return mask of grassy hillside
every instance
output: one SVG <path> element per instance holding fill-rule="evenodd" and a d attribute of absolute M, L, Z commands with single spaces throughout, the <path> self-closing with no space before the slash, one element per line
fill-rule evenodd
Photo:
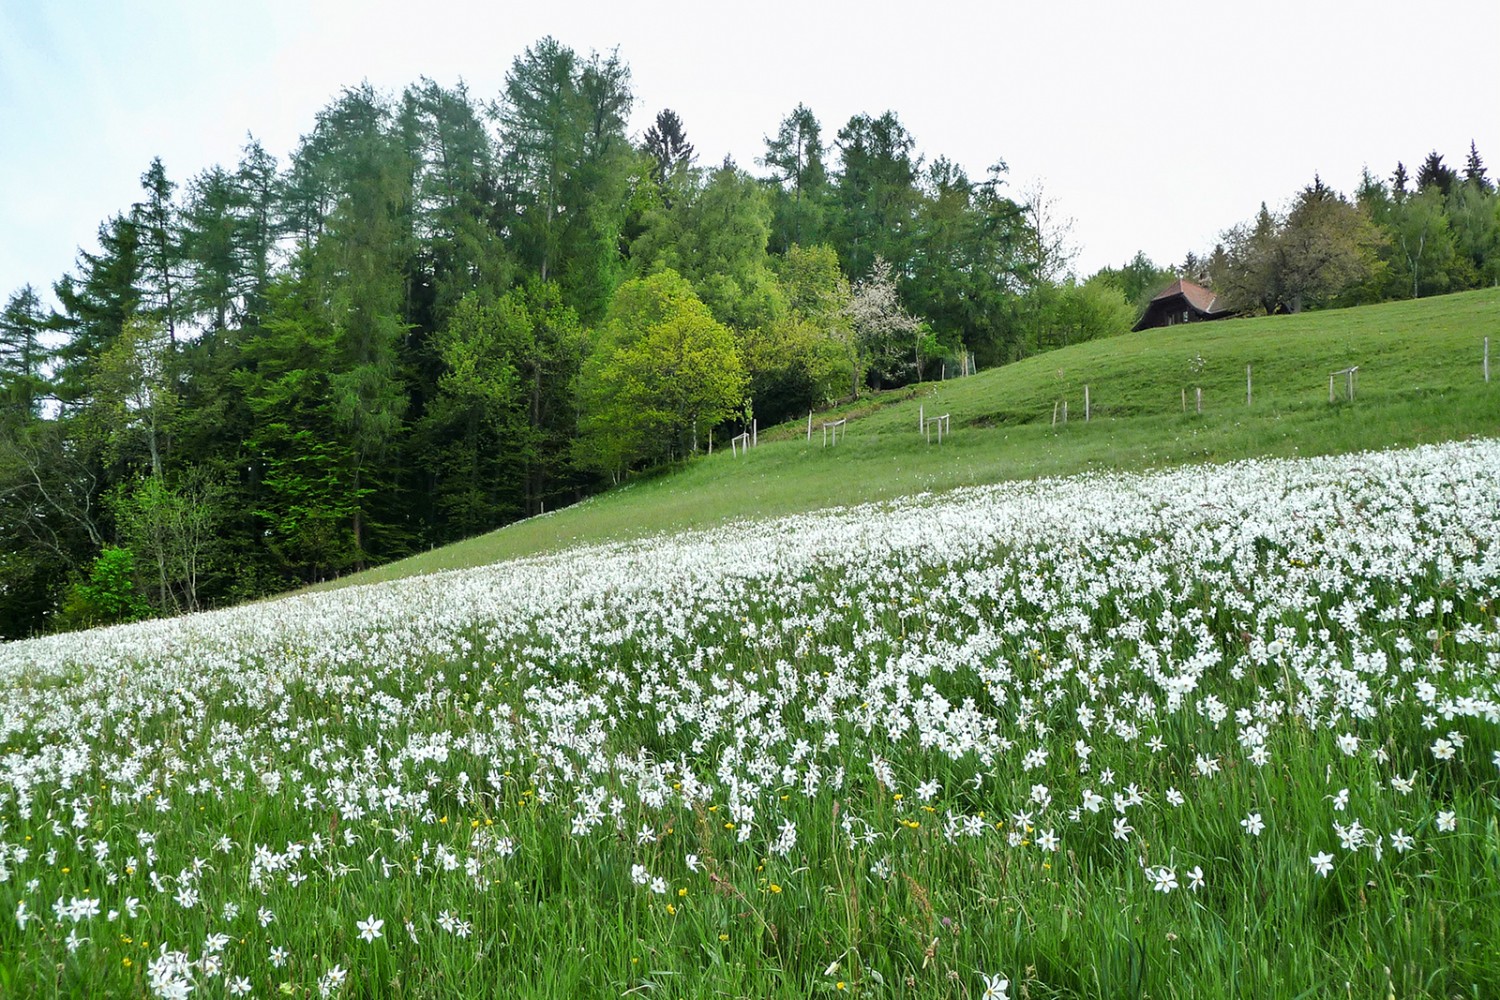
<path fill-rule="evenodd" d="M 1500 289 L 1328 312 L 1158 329 L 1066 348 L 961 380 L 886 393 L 814 418 L 816 422 L 848 417 L 847 439 L 825 449 L 816 426 L 809 445 L 804 422 L 761 431 L 761 448 L 738 459 L 721 450 L 680 469 L 637 482 L 570 508 L 328 584 L 340 586 L 476 565 L 583 543 L 707 526 L 742 517 L 789 513 L 989 482 L 1104 469 L 1133 470 L 1248 457 L 1328 454 L 1500 433 Z M 929 415 L 951 413 L 953 435 L 940 446 L 925 444 L 917 432 L 919 406 Z M 1328 374 L 1353 364 L 1360 368 L 1355 402 L 1328 403 Z M 1481 378 L 1482 337 L 1492 336 L 1492 383 Z M 1069 423 L 1052 427 L 1053 403 L 1067 399 Z M 1253 373 L 1253 402 L 1245 405 L 1246 365 Z M 1092 421 L 1083 423 L 1085 383 L 1090 387 Z M 1204 413 L 1195 414 L 1195 387 L 1202 387 Z"/>

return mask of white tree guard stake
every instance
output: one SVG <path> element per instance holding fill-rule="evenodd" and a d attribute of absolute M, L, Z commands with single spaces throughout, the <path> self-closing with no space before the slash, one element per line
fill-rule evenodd
<path fill-rule="evenodd" d="M 1333 403 L 1335 399 L 1335 379 L 1339 376 L 1344 376 L 1346 384 L 1346 400 L 1353 402 L 1357 386 L 1357 373 L 1360 366 L 1352 366 L 1347 368 L 1330 373 L 1329 380 L 1329 402 Z"/>
<path fill-rule="evenodd" d="M 741 450 L 748 452 L 751 445 L 751 435 L 747 432 L 743 432 L 731 439 L 732 451 L 737 458 Z"/>
<path fill-rule="evenodd" d="M 843 428 L 846 436 L 846 418 L 830 422 L 823 422 L 822 426 L 823 434 L 823 444 L 826 448 L 829 444 L 830 430 L 832 433 L 832 444 L 837 445 L 840 434 L 840 429 Z"/>
<path fill-rule="evenodd" d="M 1084 384 L 1084 391 L 1085 413 L 1085 423 L 1089 422 L 1091 418 L 1091 405 L 1090 388 L 1088 384 Z"/>
<path fill-rule="evenodd" d="M 945 432 L 951 433 L 950 428 L 950 414 L 945 414 L 931 418 L 925 418 L 923 422 L 923 430 L 924 436 L 929 444 L 931 443 L 931 429 L 936 426 L 938 437 L 938 443 L 941 444 Z"/>
<path fill-rule="evenodd" d="M 1055 429 L 1056 425 L 1057 427 L 1059 410 L 1061 404 L 1060 401 L 1054 401 L 1054 408 L 1052 416 L 1052 425 Z"/>
<path fill-rule="evenodd" d="M 1200 416 L 1203 411 L 1202 392 L 1201 387 L 1195 387 L 1196 403 L 1196 411 Z"/>
<path fill-rule="evenodd" d="M 813 413 L 810 408 L 807 422 L 806 437 L 807 442 L 810 443 L 813 420 Z"/>
<path fill-rule="evenodd" d="M 1182 412 L 1186 414 L 1186 392 L 1185 387 L 1181 391 L 1181 402 Z"/>
<path fill-rule="evenodd" d="M 1246 371 L 1246 377 L 1247 395 L 1246 400 L 1247 406 L 1252 405 L 1252 379 L 1251 366 L 1247 364 Z"/>
<path fill-rule="evenodd" d="M 758 445 L 758 418 L 752 418 L 751 439 L 751 445 L 754 446 Z"/>
<path fill-rule="evenodd" d="M 1490 380 L 1489 349 L 1490 339 L 1487 335 L 1484 339 L 1483 354 L 1483 361 L 1482 365 L 1484 381 L 1489 384 Z"/>

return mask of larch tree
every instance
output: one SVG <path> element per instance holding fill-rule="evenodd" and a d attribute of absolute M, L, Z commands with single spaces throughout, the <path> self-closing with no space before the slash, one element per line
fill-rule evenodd
<path fill-rule="evenodd" d="M 775 194 L 771 246 L 776 253 L 786 253 L 792 246 L 816 244 L 823 235 L 824 204 L 829 189 L 819 122 L 810 109 L 801 103 L 781 121 L 776 137 L 765 136 L 766 151 L 759 163 L 771 169 Z"/>

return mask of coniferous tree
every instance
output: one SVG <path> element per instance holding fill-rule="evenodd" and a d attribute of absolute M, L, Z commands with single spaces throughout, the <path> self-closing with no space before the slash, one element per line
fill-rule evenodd
<path fill-rule="evenodd" d="M 877 255 L 892 264 L 898 274 L 905 271 L 908 261 L 908 244 L 913 228 L 918 201 L 916 185 L 922 157 L 915 155 L 915 141 L 893 112 L 888 111 L 876 119 L 862 114 L 853 116 L 837 135 L 841 167 L 835 196 L 836 207 L 832 233 L 847 272 L 853 275 L 867 275 Z"/>
<path fill-rule="evenodd" d="M 1457 172 L 1443 163 L 1443 157 L 1433 150 L 1422 163 L 1417 176 L 1417 188 L 1419 192 L 1435 187 L 1444 197 L 1448 195 L 1457 179 Z"/>
<path fill-rule="evenodd" d="M 134 314 L 141 302 L 142 266 L 138 225 L 125 215 L 117 215 L 100 226 L 98 234 L 100 249 L 97 254 L 82 250 L 78 254 L 78 276 L 66 275 L 53 286 L 63 310 L 54 323 L 67 339 L 56 351 L 57 365 L 54 376 L 60 401 L 69 406 L 85 399 L 86 384 L 96 358 L 121 333 L 127 320 Z"/>
<path fill-rule="evenodd" d="M 272 278 L 272 259 L 279 233 L 277 214 L 282 198 L 276 159 L 252 136 L 248 140 L 234 175 L 238 193 L 237 206 L 236 249 L 244 285 L 242 291 L 244 323 L 253 325 L 262 312 L 266 290 Z"/>
<path fill-rule="evenodd" d="M 177 185 L 167 179 L 161 159 L 157 156 L 140 179 L 146 197 L 132 208 L 139 236 L 143 304 L 163 325 L 170 344 L 176 346 L 181 307 L 183 253 L 181 224 L 172 197 Z"/>
<path fill-rule="evenodd" d="M 1463 176 L 1464 180 L 1473 184 L 1486 191 L 1492 191 L 1493 187 L 1486 175 L 1486 169 L 1472 139 L 1467 158 Z"/>
<path fill-rule="evenodd" d="M 190 182 L 187 203 L 183 212 L 183 256 L 186 265 L 181 297 L 183 315 L 197 317 L 211 332 L 222 332 L 243 315 L 240 306 L 245 285 L 237 239 L 239 225 L 238 212 L 240 207 L 239 190 L 232 175 L 216 165 Z"/>
<path fill-rule="evenodd" d="M 445 323 L 454 306 L 473 290 L 493 299 L 508 282 L 508 265 L 503 243 L 488 221 L 496 196 L 497 166 L 492 142 L 464 86 L 449 90 L 426 78 L 403 95 L 403 117 L 414 131 L 411 143 L 417 174 L 414 190 L 414 222 L 420 242 L 417 250 L 425 283 L 430 284 L 431 316 L 421 318 L 435 326 Z"/>
<path fill-rule="evenodd" d="M 507 74 L 505 90 L 496 110 L 505 157 L 503 164 L 503 187 L 518 250 L 527 269 L 545 282 L 556 266 L 562 214 L 569 208 L 563 200 L 564 183 L 570 166 L 577 161 L 583 139 L 575 74 L 577 59 L 574 51 L 548 36 L 516 58 Z"/>
<path fill-rule="evenodd" d="M 688 142 L 682 121 L 675 111 L 669 108 L 661 110 L 656 116 L 653 125 L 648 128 L 643 138 L 643 149 L 652 159 L 651 177 L 659 186 L 665 186 L 670 178 L 680 170 L 691 165 L 694 155 L 694 146 Z"/>
<path fill-rule="evenodd" d="M 47 318 L 35 289 L 29 283 L 13 294 L 0 314 L 0 414 L 18 419 L 22 424 L 37 418 L 41 399 L 45 393 L 47 384 L 43 367 L 47 354 L 43 339 Z"/>
<path fill-rule="evenodd" d="M 770 246 L 774 252 L 784 254 L 794 245 L 813 245 L 823 236 L 824 202 L 827 196 L 828 180 L 823 158 L 825 152 L 817 119 L 805 105 L 800 104 L 781 122 L 776 137 L 765 136 L 766 152 L 760 163 L 773 170 L 772 182 L 774 186 L 773 219 Z"/>

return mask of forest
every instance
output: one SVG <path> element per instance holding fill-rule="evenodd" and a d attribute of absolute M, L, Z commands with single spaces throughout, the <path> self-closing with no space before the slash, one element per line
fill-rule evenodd
<path fill-rule="evenodd" d="M 478 95 L 423 79 L 392 96 L 362 84 L 334 97 L 283 163 L 250 137 L 239 160 L 175 182 L 159 158 L 142 173 L 140 200 L 100 224 L 96 242 L 45 296 L 30 286 L 14 291 L 0 313 L 0 639 L 191 611 L 271 594 L 505 525 L 698 454 L 757 420 L 762 426 L 877 389 L 956 374 L 1129 329 L 1150 297 L 1179 274 L 1212 286 L 1242 313 L 1292 311 L 1441 293 L 1500 282 L 1500 200 L 1473 145 L 1461 172 L 1433 152 L 1411 178 L 1399 163 L 1389 183 L 1369 173 L 1350 197 L 1315 179 L 1285 206 L 1224 231 L 1218 245 L 1165 268 L 1141 255 L 1082 280 L 1072 273 L 1072 232 L 1041 188 L 1013 192 L 1000 158 L 978 179 L 944 156 L 923 154 L 895 112 L 855 115 L 830 136 L 812 110 L 799 104 L 770 129 L 755 165 L 699 163 L 686 122 L 665 108 L 641 137 L 630 135 L 631 71 L 616 53 L 579 53 L 547 37 L 513 60 L 500 94 Z"/>

